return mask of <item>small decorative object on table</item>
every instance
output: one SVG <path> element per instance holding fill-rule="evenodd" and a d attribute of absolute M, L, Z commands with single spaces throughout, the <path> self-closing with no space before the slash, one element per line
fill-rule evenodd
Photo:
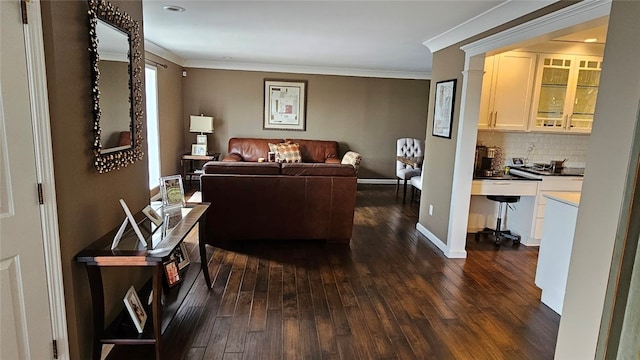
<path fill-rule="evenodd" d="M 179 247 L 176 248 L 173 252 L 171 256 L 173 258 L 177 261 L 178 265 L 178 269 L 181 270 L 190 264 L 189 253 L 188 255 L 188 250 L 185 243 L 181 243 Z"/>
<path fill-rule="evenodd" d="M 192 150 L 191 155 L 196 156 L 206 156 L 207 154 L 207 145 L 205 144 L 192 144 Z"/>
<path fill-rule="evenodd" d="M 143 333 L 147 315 L 143 307 L 135 289 L 133 286 L 131 286 L 124 297 L 123 301 L 134 324 L 138 332 L 139 333 Z"/>
<path fill-rule="evenodd" d="M 115 249 L 118 245 L 125 231 L 127 224 L 131 223 L 131 226 L 139 240 L 142 245 L 146 247 L 147 243 L 139 228 L 135 219 L 129 209 L 126 203 L 122 198 L 119 201 L 126 215 L 125 219 L 116 233 L 112 241 L 111 250 Z"/>
<path fill-rule="evenodd" d="M 142 211 L 145 216 L 150 220 L 157 226 L 160 226 L 163 222 L 163 218 L 149 205 L 147 205 Z"/>
<path fill-rule="evenodd" d="M 163 206 L 168 207 L 180 206 L 184 206 L 185 202 L 184 197 L 184 191 L 182 183 L 182 177 L 179 175 L 171 175 L 173 176 L 161 177 L 160 180 L 160 185 L 162 197 Z"/>
<path fill-rule="evenodd" d="M 175 258 L 164 263 L 164 268 L 167 284 L 170 288 L 174 286 L 181 282 L 182 278 L 178 268 L 178 264 Z"/>

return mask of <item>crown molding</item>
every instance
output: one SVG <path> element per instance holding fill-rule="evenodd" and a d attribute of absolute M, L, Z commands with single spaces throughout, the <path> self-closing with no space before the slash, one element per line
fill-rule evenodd
<path fill-rule="evenodd" d="M 232 62 L 199 60 L 186 60 L 181 66 L 192 68 L 199 68 L 229 70 L 255 71 L 266 72 L 293 73 L 327 75 L 366 77 L 403 79 L 431 79 L 431 72 L 419 72 L 397 71 L 346 68 L 318 67 L 310 66 L 288 65 L 253 63 Z"/>
<path fill-rule="evenodd" d="M 578 25 L 586 22 L 595 20 L 609 15 L 611 4 L 611 0 L 585 0 L 575 4 L 506 30 L 461 47 L 467 56 L 473 56 L 503 47 L 522 42 L 566 28 Z"/>
<path fill-rule="evenodd" d="M 172 62 L 180 66 L 184 66 L 186 60 L 172 52 L 154 43 L 149 40 L 145 39 L 144 42 L 145 51 L 151 53 L 164 59 Z"/>
<path fill-rule="evenodd" d="M 452 45 L 512 20 L 557 2 L 558 0 L 521 1 L 512 0 L 508 0 L 466 21 L 461 24 L 446 31 L 422 43 L 433 53 Z"/>

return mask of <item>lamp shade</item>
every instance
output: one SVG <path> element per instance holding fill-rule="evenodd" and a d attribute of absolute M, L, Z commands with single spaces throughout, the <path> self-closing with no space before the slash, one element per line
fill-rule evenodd
<path fill-rule="evenodd" d="M 201 116 L 191 115 L 190 118 L 190 132 L 207 133 L 214 133 L 213 122 L 214 118 L 212 117 L 200 115 Z"/>

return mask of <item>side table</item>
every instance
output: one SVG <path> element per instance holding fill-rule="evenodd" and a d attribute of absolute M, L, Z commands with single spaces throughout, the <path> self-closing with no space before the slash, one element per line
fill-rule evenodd
<path fill-rule="evenodd" d="M 220 157 L 221 153 L 216 153 L 209 155 L 192 155 L 188 153 L 181 156 L 182 177 L 185 182 L 189 179 L 189 185 L 194 175 L 195 176 L 199 176 L 202 170 L 197 167 L 198 163 L 203 163 L 210 161 L 218 161 Z"/>
<path fill-rule="evenodd" d="M 177 312 L 202 269 L 207 286 L 211 289 L 211 279 L 207 267 L 208 261 L 203 240 L 206 226 L 206 213 L 210 203 L 188 203 L 185 207 L 163 212 L 164 222 L 157 228 L 140 212 L 134 215 L 142 231 L 147 233 L 146 240 L 148 244 L 146 247 L 139 242 L 135 234 L 125 234 L 116 248 L 112 250 L 111 244 L 117 228 L 102 237 L 76 255 L 76 261 L 85 264 L 89 280 L 93 310 L 93 336 L 92 359 L 97 360 L 101 358 L 102 344 L 154 344 L 156 359 L 161 360 L 163 355 L 162 348 L 162 335 Z M 149 284 L 141 289 L 137 289 L 145 309 L 149 315 L 141 335 L 134 327 L 126 309 L 119 314 L 109 326 L 105 327 L 105 308 L 102 272 L 103 267 L 154 267 L 153 275 Z M 199 225 L 199 239 L 200 263 L 193 262 L 181 271 L 182 282 L 165 295 L 163 304 L 163 291 L 164 263 L 196 225 Z M 146 304 L 151 293 L 152 298 L 151 309 Z"/>

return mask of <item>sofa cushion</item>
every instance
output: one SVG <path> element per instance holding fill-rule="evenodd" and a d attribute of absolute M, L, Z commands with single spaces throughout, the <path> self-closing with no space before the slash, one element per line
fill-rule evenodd
<path fill-rule="evenodd" d="M 264 162 L 260 163 L 254 162 L 234 162 L 212 161 L 206 163 L 203 168 L 205 174 L 232 174 L 255 175 L 278 175 L 280 172 L 280 164 L 276 163 L 270 163 Z"/>
<path fill-rule="evenodd" d="M 251 162 L 257 162 L 260 157 L 264 158 L 268 158 L 269 147 L 268 144 L 281 142 L 281 139 L 244 138 L 230 138 L 228 144 L 228 153 L 241 155 L 242 161 Z"/>
<path fill-rule="evenodd" d="M 283 163 L 281 169 L 281 175 L 298 176 L 326 176 L 349 177 L 355 177 L 355 171 L 354 167 L 348 164 L 336 164 L 314 163 Z"/>
<path fill-rule="evenodd" d="M 328 162 L 328 160 L 335 159 L 338 164 L 341 160 L 338 156 L 338 141 L 317 140 L 297 139 L 287 139 L 287 142 L 299 144 L 303 163 L 321 163 Z"/>
<path fill-rule="evenodd" d="M 302 161 L 299 144 L 295 143 L 280 143 L 275 145 L 275 158 L 276 162 L 285 163 L 298 163 Z"/>

